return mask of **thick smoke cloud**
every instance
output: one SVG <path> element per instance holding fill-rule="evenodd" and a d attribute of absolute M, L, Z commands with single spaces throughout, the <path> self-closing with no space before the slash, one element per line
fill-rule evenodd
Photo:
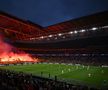
<path fill-rule="evenodd" d="M 4 37 L 1 33 L 0 36 L 0 64 L 2 64 L 9 63 L 7 64 L 11 63 L 15 63 L 26 62 L 36 62 L 37 60 L 32 59 L 32 57 L 28 54 L 23 52 L 23 53 L 19 51 L 18 50 L 18 49 L 12 46 L 5 42 L 4 41 Z M 15 51 L 17 52 L 14 52 Z M 17 53 L 18 52 L 20 53 Z"/>
<path fill-rule="evenodd" d="M 0 54 L 7 53 L 7 54 L 11 52 L 12 50 L 12 46 L 4 42 L 4 36 L 0 34 Z"/>

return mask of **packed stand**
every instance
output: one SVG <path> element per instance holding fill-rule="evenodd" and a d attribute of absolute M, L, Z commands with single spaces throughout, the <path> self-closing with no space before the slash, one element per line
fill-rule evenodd
<path fill-rule="evenodd" d="M 0 70 L 0 90 L 98 90 L 100 89 L 89 88 L 86 86 L 76 85 L 68 84 L 65 82 L 60 82 L 56 80 L 53 80 L 40 77 L 30 75 L 22 73 L 23 72 L 17 73 L 13 71 L 4 70 Z"/>
<path fill-rule="evenodd" d="M 108 59 L 107 61 L 108 57 L 108 56 L 93 55 L 87 55 L 83 56 L 85 55 L 76 54 L 75 55 L 69 56 L 46 56 L 38 57 L 43 61 L 41 62 L 46 62 L 51 63 L 49 62 L 54 63 L 68 63 L 77 64 L 90 65 L 100 65 L 98 66 L 104 65 L 108 65 Z"/>

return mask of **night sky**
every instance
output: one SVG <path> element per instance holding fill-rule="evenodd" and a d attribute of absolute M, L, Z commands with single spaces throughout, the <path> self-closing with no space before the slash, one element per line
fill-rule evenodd
<path fill-rule="evenodd" d="M 0 0 L 0 10 L 8 13 L 18 17 L 19 18 L 26 20 L 29 20 L 40 25 L 45 27 L 46 26 L 47 26 L 61 22 L 76 18 L 87 15 L 94 13 L 108 10 L 108 0 Z"/>

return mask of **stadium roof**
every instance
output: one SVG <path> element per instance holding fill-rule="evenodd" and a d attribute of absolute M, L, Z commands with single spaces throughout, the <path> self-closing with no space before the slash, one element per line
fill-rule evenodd
<path fill-rule="evenodd" d="M 86 16 L 80 18 L 67 21 L 63 22 L 53 25 L 46 27 L 45 28 L 40 26 L 40 25 L 32 23 L 31 21 L 27 21 L 23 20 L 11 15 L 9 15 L 3 12 L 0 12 L 0 27 L 4 27 L 2 28 L 6 30 L 3 30 L 9 33 L 11 33 L 17 34 L 18 37 L 18 34 L 21 40 L 21 35 L 26 37 L 23 38 L 32 38 L 42 36 L 54 34 L 67 32 L 81 29 L 85 29 L 91 27 L 89 28 L 96 26 L 94 27 L 98 26 L 107 25 L 108 21 L 108 11 L 104 11 L 104 12 L 97 13 L 92 15 Z M 11 34 L 9 35 L 12 36 Z M 17 35 L 12 35 L 15 36 Z M 15 38 L 14 36 L 13 38 Z"/>
<path fill-rule="evenodd" d="M 88 24 L 87 23 L 89 24 L 95 22 L 93 23 L 97 23 L 99 20 L 99 22 L 102 21 L 103 23 L 104 19 L 103 18 L 107 19 L 106 18 L 108 19 L 107 15 L 108 17 L 108 11 L 102 11 L 104 12 L 100 12 L 93 14 L 85 16 L 79 18 L 66 21 L 52 25 L 51 25 L 47 27 L 46 26 L 45 29 L 48 28 L 46 29 L 51 29 L 52 31 L 53 27 L 55 29 L 59 28 L 59 31 L 61 29 L 70 28 L 71 27 L 76 28 L 76 24 L 77 24 L 80 23 L 78 24 L 84 23 L 80 26 L 84 26 Z M 11 15 L 2 11 L 0 11 L 0 15 L 1 14 L 8 17 L 19 21 L 24 23 L 33 25 L 40 28 L 44 28 L 44 27 L 43 27 L 38 24 L 31 22 L 33 21 L 25 20 L 21 19 L 16 17 L 16 16 Z M 85 23 L 87 24 L 84 24 Z"/>
<path fill-rule="evenodd" d="M 81 17 L 81 18 L 74 19 L 67 21 L 55 24 L 56 25 L 53 25 L 46 27 L 46 30 L 58 31 L 62 30 L 60 31 L 64 30 L 63 31 L 67 30 L 71 28 L 76 29 L 83 28 L 84 26 L 84 28 L 91 25 L 92 24 L 105 24 L 103 23 L 107 22 L 108 18 L 108 11 L 104 11 L 104 12 L 97 13 L 90 15 Z"/>

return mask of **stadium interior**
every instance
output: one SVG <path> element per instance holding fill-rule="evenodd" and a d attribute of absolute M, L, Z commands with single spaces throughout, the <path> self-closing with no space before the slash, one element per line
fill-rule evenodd
<path fill-rule="evenodd" d="M 86 66 L 89 70 L 89 66 L 104 67 L 106 67 L 106 78 L 108 74 L 108 11 L 104 11 L 104 12 L 97 13 L 79 18 L 55 24 L 47 27 L 43 27 L 30 21 L 26 21 L 18 18 L 16 17 L 3 12 L 0 12 L 0 60 L 0 66 L 3 67 L 14 66 L 12 67 L 17 66 L 21 64 L 22 66 L 31 64 L 35 65 L 40 64 L 49 64 L 78 65 L 82 65 Z M 106 85 L 107 86 L 97 87 L 85 85 L 82 85 L 71 83 L 64 81 L 58 80 L 57 76 L 54 77 L 54 79 L 51 79 L 49 73 L 48 76 L 49 78 L 42 77 L 43 72 L 42 71 L 40 76 L 30 74 L 26 74 L 22 72 L 18 72 L 7 70 L 3 70 L 1 67 L 0 72 L 0 82 L 2 82 L 0 85 L 0 90 L 107 90 L 108 88 L 108 79 L 103 81 Z M 61 73 L 63 74 L 64 72 L 62 69 Z M 89 78 L 92 74 L 88 74 Z"/>

